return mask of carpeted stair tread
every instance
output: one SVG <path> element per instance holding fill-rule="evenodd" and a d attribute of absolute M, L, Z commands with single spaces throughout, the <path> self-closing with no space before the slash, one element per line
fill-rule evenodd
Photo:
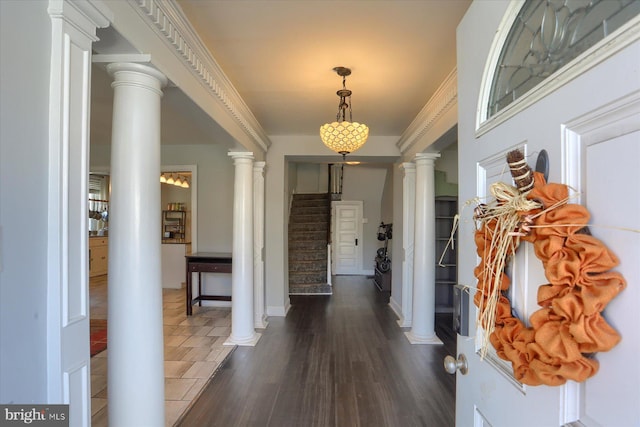
<path fill-rule="evenodd" d="M 323 260 L 318 260 L 298 261 L 290 262 L 289 266 L 290 272 L 315 272 L 322 271 L 326 272 L 327 268 L 327 263 L 326 258 Z"/>
<path fill-rule="evenodd" d="M 289 232 L 289 292 L 293 294 L 332 294 L 331 286 L 327 284 L 327 247 L 330 216 L 329 212 L 331 199 L 328 194 L 295 194 L 292 202 L 288 228 Z"/>
<path fill-rule="evenodd" d="M 292 214 L 290 217 L 290 223 L 325 223 L 328 221 L 329 217 L 328 213 L 306 213 L 302 214 Z"/>
<path fill-rule="evenodd" d="M 326 234 L 328 230 L 327 224 L 323 222 L 313 222 L 307 223 L 301 222 L 289 223 L 289 229 L 290 233 L 294 232 L 293 233 L 301 231 L 322 231 Z"/>
<path fill-rule="evenodd" d="M 326 250 L 321 251 L 315 250 L 296 250 L 292 252 L 290 250 L 288 258 L 290 266 L 292 262 L 307 261 L 317 261 L 324 260 L 326 264 L 327 257 Z"/>
<path fill-rule="evenodd" d="M 289 241 L 317 241 L 322 240 L 326 241 L 326 231 L 321 230 L 319 231 L 299 231 L 293 232 L 289 234 Z"/>

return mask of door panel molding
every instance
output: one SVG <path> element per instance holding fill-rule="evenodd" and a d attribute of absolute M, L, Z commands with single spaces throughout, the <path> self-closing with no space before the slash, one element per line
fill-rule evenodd
<path fill-rule="evenodd" d="M 525 141 L 514 145 L 491 155 L 478 162 L 477 167 L 477 191 L 476 196 L 481 202 L 485 202 L 491 197 L 490 190 L 490 186 L 496 182 L 511 182 L 511 176 L 506 165 L 506 156 L 508 152 L 517 149 L 521 150 L 526 156 L 527 150 L 527 142 Z M 511 385 L 522 394 L 526 394 L 526 386 L 517 380 L 513 374 L 513 370 L 510 362 L 502 359 L 498 356 L 493 346 L 489 344 L 487 353 L 484 359 L 490 366 L 506 378 Z M 475 351 L 479 358 L 480 357 L 483 340 L 484 329 L 479 324 L 476 330 Z M 518 283 L 511 273 L 511 288 L 519 287 L 528 288 L 527 274 L 521 275 L 521 279 L 525 279 L 525 283 Z M 513 271 L 513 263 L 523 264 L 523 268 L 527 269 L 528 251 L 528 247 L 522 259 L 511 261 L 509 268 Z M 523 292 L 524 297 L 519 305 L 523 308 L 527 306 L 527 302 L 526 298 L 527 292 Z M 528 316 L 527 310 L 521 309 L 520 311 L 523 315 Z M 480 261 L 479 257 L 476 259 L 476 266 Z M 524 247 L 518 252 L 522 252 L 526 249 Z M 475 310 L 477 319 L 477 307 Z"/>
<path fill-rule="evenodd" d="M 600 144 L 615 143 L 616 139 L 635 132 L 640 132 L 640 91 L 637 91 L 572 120 L 562 126 L 562 178 L 566 184 L 577 191 L 575 202 L 586 206 L 588 202 L 587 191 L 587 178 L 588 150 Z M 561 404 L 561 419 L 562 423 L 578 422 L 582 425 L 602 424 L 587 414 L 588 383 L 567 382 L 563 387 L 563 398 Z M 622 259 L 624 254 L 617 254 Z M 611 248 L 615 254 L 615 248 Z"/>
<path fill-rule="evenodd" d="M 577 203 L 586 204 L 584 193 L 586 186 L 586 171 L 583 166 L 586 158 L 586 150 L 588 146 L 606 141 L 614 137 L 633 132 L 638 130 L 638 116 L 640 112 L 640 91 L 636 91 L 622 98 L 593 111 L 572 120 L 562 126 L 562 174 L 563 182 L 576 190 L 578 195 Z"/>

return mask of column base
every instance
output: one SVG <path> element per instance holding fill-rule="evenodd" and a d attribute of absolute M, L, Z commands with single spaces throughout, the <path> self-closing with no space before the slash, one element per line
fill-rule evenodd
<path fill-rule="evenodd" d="M 408 321 L 404 319 L 400 319 L 396 321 L 400 328 L 411 327 L 412 325 L 412 321 Z"/>
<path fill-rule="evenodd" d="M 414 335 L 410 330 L 409 332 L 405 332 L 405 335 L 411 344 L 424 344 L 437 345 L 441 345 L 444 343 L 435 335 L 428 337 L 422 337 Z"/>
<path fill-rule="evenodd" d="M 254 333 L 251 337 L 243 339 L 237 339 L 231 336 L 222 344 L 225 346 L 255 346 L 261 337 L 261 333 Z"/>
<path fill-rule="evenodd" d="M 266 320 L 266 316 L 263 318 L 255 321 L 254 326 L 254 328 L 259 329 L 266 329 L 268 325 L 269 322 Z"/>

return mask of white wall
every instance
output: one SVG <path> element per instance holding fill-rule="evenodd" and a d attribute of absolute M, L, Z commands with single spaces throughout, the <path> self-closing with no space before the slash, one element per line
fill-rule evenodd
<path fill-rule="evenodd" d="M 382 246 L 382 242 L 377 240 L 377 233 L 381 220 L 382 195 L 384 190 L 387 173 L 387 169 L 380 167 L 369 167 L 365 165 L 359 165 L 355 166 L 345 165 L 344 172 L 342 201 L 354 201 L 359 200 L 363 201 L 363 220 L 367 220 L 363 225 L 363 234 L 361 243 L 363 248 L 363 273 L 373 275 L 376 253 L 377 249 Z"/>
<path fill-rule="evenodd" d="M 307 163 L 297 163 L 297 174 L 296 193 L 315 193 L 326 192 L 326 181 L 323 186 L 321 182 L 321 168 L 327 168 L 328 165 Z M 324 176 L 326 177 L 326 172 Z"/>
<path fill-rule="evenodd" d="M 171 184 L 165 184 L 167 183 L 161 185 L 161 202 L 160 209 L 165 210 L 169 210 L 167 205 L 170 203 L 177 203 L 184 204 L 185 210 L 190 211 L 191 207 L 191 188 L 185 188 Z"/>
<path fill-rule="evenodd" d="M 47 12 L 48 2 L 4 1 L 0 2 L 0 27 L 2 31 L 0 44 L 0 179 L 0 403 L 45 403 L 47 399 L 47 255 L 48 131 L 49 84 L 51 23 Z"/>
<path fill-rule="evenodd" d="M 458 149 L 457 144 L 454 143 L 440 152 L 441 157 L 436 160 L 435 165 L 435 170 L 442 171 L 446 173 L 446 183 L 457 184 L 458 182 Z"/>
<path fill-rule="evenodd" d="M 225 148 L 212 145 L 172 145 L 170 146 L 162 146 L 162 164 L 197 165 L 198 234 L 198 251 L 225 252 L 231 252 L 232 246 L 233 202 L 234 168 L 232 159 L 228 156 Z"/>
<path fill-rule="evenodd" d="M 386 168 L 385 179 L 381 200 L 381 207 L 380 216 L 382 222 L 389 223 L 393 223 L 394 194 L 394 168 L 395 164 L 391 164 Z"/>

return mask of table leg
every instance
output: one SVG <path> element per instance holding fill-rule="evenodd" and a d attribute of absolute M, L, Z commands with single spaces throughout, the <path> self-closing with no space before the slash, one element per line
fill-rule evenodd
<path fill-rule="evenodd" d="M 193 315 L 192 314 L 192 279 L 191 277 L 192 275 L 190 271 L 188 261 L 186 271 L 187 271 L 186 284 L 186 312 L 187 316 Z"/>
<path fill-rule="evenodd" d="M 198 296 L 200 296 L 202 295 L 201 282 L 201 274 L 202 273 L 198 272 Z M 200 298 L 198 301 L 200 308 L 202 305 L 202 301 Z"/>

